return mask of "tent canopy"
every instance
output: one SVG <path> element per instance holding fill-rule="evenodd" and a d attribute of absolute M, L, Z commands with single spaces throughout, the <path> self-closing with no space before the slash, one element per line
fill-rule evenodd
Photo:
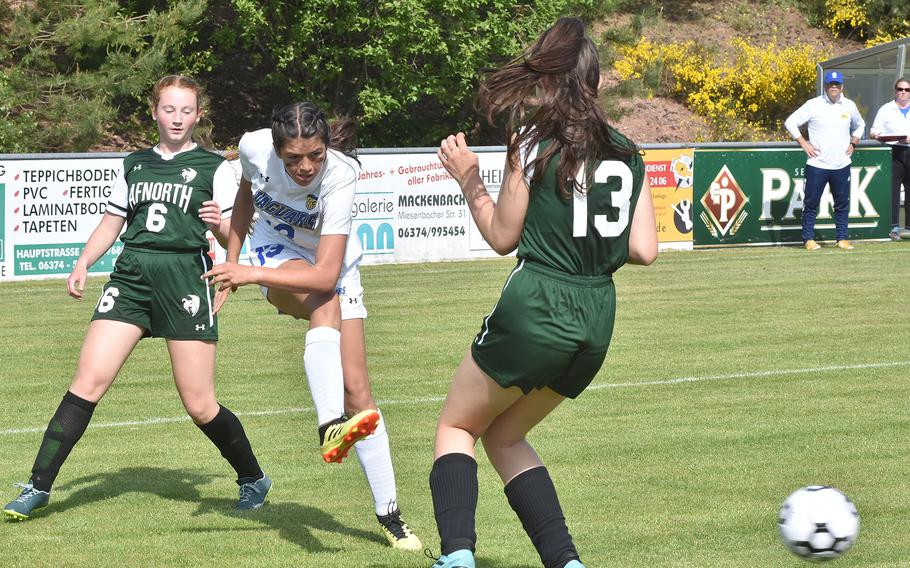
<path fill-rule="evenodd" d="M 841 71 L 845 79 L 844 91 L 846 96 L 855 102 L 866 123 L 866 134 L 869 129 L 880 106 L 893 99 L 893 87 L 896 80 L 906 74 L 909 37 L 864 49 L 819 63 L 817 67 L 817 85 L 819 94 L 823 93 L 823 76 L 828 71 Z"/>

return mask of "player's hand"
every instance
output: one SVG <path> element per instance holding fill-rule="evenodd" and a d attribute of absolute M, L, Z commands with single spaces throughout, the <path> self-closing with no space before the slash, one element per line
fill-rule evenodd
<path fill-rule="evenodd" d="M 236 287 L 229 287 L 222 289 L 220 288 L 215 292 L 213 308 L 215 314 L 217 314 L 225 303 L 232 292 L 236 291 Z"/>
<path fill-rule="evenodd" d="M 437 154 L 439 159 L 443 166 L 448 172 L 461 186 L 466 178 L 473 173 L 479 173 L 479 160 L 477 154 L 470 150 L 467 144 L 464 134 L 460 132 L 456 135 L 450 135 L 441 141 L 440 148 Z"/>
<path fill-rule="evenodd" d="M 222 290 L 234 288 L 254 282 L 255 268 L 248 266 L 230 262 L 227 262 L 217 265 L 207 272 L 203 274 L 201 278 L 210 280 L 209 284 L 216 287 L 218 290 Z"/>
<path fill-rule="evenodd" d="M 203 202 L 202 206 L 199 210 L 199 218 L 205 222 L 207 226 L 211 229 L 219 226 L 221 222 L 221 209 L 216 201 L 211 200 Z"/>
<path fill-rule="evenodd" d="M 807 142 L 802 145 L 802 147 L 809 158 L 816 158 L 820 153 L 819 149 Z"/>
<path fill-rule="evenodd" d="M 87 275 L 87 270 L 81 262 L 77 261 L 72 272 L 70 274 L 67 279 L 67 290 L 69 295 L 77 300 L 81 300 L 83 297 L 83 292 Z"/>

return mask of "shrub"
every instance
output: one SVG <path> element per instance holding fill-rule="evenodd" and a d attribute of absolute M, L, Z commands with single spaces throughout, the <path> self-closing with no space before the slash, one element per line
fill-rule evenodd
<path fill-rule="evenodd" d="M 814 93 L 815 63 L 827 56 L 813 47 L 802 44 L 780 49 L 774 44 L 757 46 L 738 38 L 733 40 L 734 56 L 731 64 L 717 64 L 692 41 L 681 43 L 657 44 L 644 39 L 636 45 L 621 50 L 621 57 L 613 66 L 622 80 L 656 77 L 651 86 L 655 92 L 675 97 L 685 103 L 691 110 L 705 118 L 717 140 L 746 140 L 760 138 L 784 138 L 780 121 Z"/>

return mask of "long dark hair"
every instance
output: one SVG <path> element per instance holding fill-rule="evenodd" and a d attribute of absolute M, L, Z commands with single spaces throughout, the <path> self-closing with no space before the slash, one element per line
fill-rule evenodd
<path fill-rule="evenodd" d="M 559 154 L 557 174 L 561 190 L 566 197 L 571 196 L 573 189 L 584 190 L 575 178 L 580 165 L 595 159 L 626 158 L 641 152 L 635 145 L 623 145 L 612 138 L 606 117 L 598 103 L 598 90 L 600 75 L 598 51 L 592 40 L 586 36 L 584 23 L 576 18 L 561 18 L 545 32 L 523 54 L 498 69 L 487 72 L 481 80 L 479 105 L 492 126 L 496 117 L 506 115 L 505 132 L 510 138 L 507 144 L 509 164 L 518 164 L 519 148 L 533 147 L 544 140 L 551 142 L 525 168 L 525 174 L 533 168 L 532 182 L 542 177 L 553 157 Z"/>
<path fill-rule="evenodd" d="M 310 102 L 298 102 L 281 107 L 273 111 L 271 119 L 271 129 L 273 141 L 276 152 L 280 152 L 288 141 L 301 138 L 311 138 L 317 135 L 327 148 L 331 148 L 341 152 L 356 160 L 356 123 L 348 117 L 340 117 L 330 123 L 325 113 Z"/>

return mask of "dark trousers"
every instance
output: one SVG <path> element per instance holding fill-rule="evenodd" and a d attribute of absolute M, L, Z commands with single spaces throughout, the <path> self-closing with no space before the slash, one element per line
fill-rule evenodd
<path fill-rule="evenodd" d="M 838 170 L 828 170 L 807 165 L 806 170 L 802 224 L 802 235 L 803 241 L 814 239 L 814 229 L 821 197 L 825 186 L 829 185 L 834 203 L 834 214 L 837 240 L 846 240 L 848 235 L 848 220 L 850 200 L 850 165 Z"/>
<path fill-rule="evenodd" d="M 899 227 L 900 190 L 903 184 L 904 196 L 904 203 L 905 225 L 910 229 L 910 147 L 896 145 L 892 147 L 892 164 L 891 223 L 892 227 Z"/>

